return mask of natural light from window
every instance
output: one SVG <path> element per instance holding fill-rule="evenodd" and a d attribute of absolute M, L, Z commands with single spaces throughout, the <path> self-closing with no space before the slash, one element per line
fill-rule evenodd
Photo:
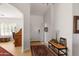
<path fill-rule="evenodd" d="M 12 23 L 14 24 L 10 23 L 12 24 L 5 23 L 1 23 L 0 26 L 0 35 L 3 36 L 8 35 L 12 35 L 12 32 L 14 32 L 16 27 L 16 24 Z"/>

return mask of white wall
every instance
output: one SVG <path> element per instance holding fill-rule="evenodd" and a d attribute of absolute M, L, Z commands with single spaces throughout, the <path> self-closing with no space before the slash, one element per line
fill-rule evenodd
<path fill-rule="evenodd" d="M 55 26 L 57 31 L 58 29 L 59 33 L 59 37 L 63 37 L 67 39 L 67 43 L 68 51 L 68 55 L 72 55 L 72 38 L 73 30 L 72 31 L 73 27 L 72 12 L 72 4 L 71 3 L 67 4 L 69 3 L 64 4 L 66 3 L 59 3 L 55 5 Z"/>
<path fill-rule="evenodd" d="M 51 39 L 54 38 L 56 38 L 56 33 L 58 30 L 59 33 L 57 39 L 58 37 L 58 41 L 60 37 L 63 37 L 67 39 L 68 55 L 72 55 L 72 38 L 73 30 L 72 31 L 73 27 L 72 12 L 72 4 L 65 4 L 59 3 L 61 4 L 55 4 L 50 7 L 44 17 L 44 20 L 48 27 L 48 32 L 44 34 L 47 35 L 45 37 L 46 41 L 45 39 L 46 42 Z"/>
<path fill-rule="evenodd" d="M 30 17 L 31 21 L 31 28 L 30 26 L 31 30 L 31 41 L 43 41 L 43 16 L 31 14 L 31 19 Z M 40 32 L 38 31 L 40 28 Z"/>
<path fill-rule="evenodd" d="M 50 40 L 55 38 L 55 30 L 54 26 L 55 28 L 54 22 L 55 18 L 54 20 L 54 5 L 50 5 L 47 11 L 44 16 L 44 23 L 47 24 L 48 30 L 48 32 L 45 32 L 45 37 L 44 35 L 45 39 L 44 37 L 45 40 L 44 40 L 46 43 Z"/>
<path fill-rule="evenodd" d="M 50 13 L 50 8 L 49 8 L 44 16 L 44 25 L 45 23 L 48 28 L 48 32 L 44 32 L 44 42 L 46 43 L 49 42 L 47 41 L 51 39 L 51 35 L 50 30 L 51 21 L 49 20 L 51 20 Z"/>
<path fill-rule="evenodd" d="M 24 25 L 22 26 L 24 26 L 23 39 L 22 43 L 23 47 L 22 45 L 23 50 L 22 48 L 23 51 L 31 49 L 30 48 L 30 4 L 22 3 L 16 4 L 18 3 L 13 3 L 15 4 L 11 4 L 20 10 L 23 14 L 24 16 L 24 20 L 23 18 L 24 22 L 23 21 Z"/>
<path fill-rule="evenodd" d="M 79 33 L 74 33 L 73 36 L 73 43 L 72 41 L 73 47 L 72 46 L 73 50 L 72 49 L 73 53 L 74 56 L 79 56 Z M 79 16 L 79 3 L 74 3 L 73 6 L 73 16 Z"/>

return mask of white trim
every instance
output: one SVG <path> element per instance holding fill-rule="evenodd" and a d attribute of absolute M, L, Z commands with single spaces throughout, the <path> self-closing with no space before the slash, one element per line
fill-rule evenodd
<path fill-rule="evenodd" d="M 24 19 L 23 17 L 23 21 L 22 30 L 22 52 L 24 52 Z M 23 16 L 24 16 L 24 15 L 23 14 Z"/>

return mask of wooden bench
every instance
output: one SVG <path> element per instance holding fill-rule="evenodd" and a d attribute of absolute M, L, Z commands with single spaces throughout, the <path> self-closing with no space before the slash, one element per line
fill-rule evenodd
<path fill-rule="evenodd" d="M 52 49 L 58 56 L 66 55 L 67 57 L 67 47 L 64 45 L 63 45 L 60 43 L 53 40 L 49 41 L 48 42 L 48 47 Z"/>

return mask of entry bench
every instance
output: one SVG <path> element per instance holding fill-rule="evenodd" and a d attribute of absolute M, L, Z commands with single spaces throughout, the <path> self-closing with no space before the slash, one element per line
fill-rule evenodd
<path fill-rule="evenodd" d="M 64 38 L 60 38 L 60 42 L 58 42 L 54 39 L 53 39 L 49 41 L 48 42 L 48 47 L 53 50 L 56 54 L 56 55 L 61 56 L 67 56 L 67 48 L 66 44 L 67 46 L 66 39 Z"/>

